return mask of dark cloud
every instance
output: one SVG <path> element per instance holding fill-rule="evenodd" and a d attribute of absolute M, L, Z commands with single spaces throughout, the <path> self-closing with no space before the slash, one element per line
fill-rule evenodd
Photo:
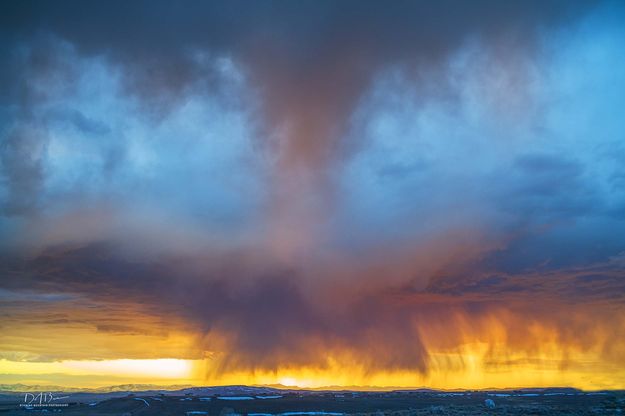
<path fill-rule="evenodd" d="M 511 42 L 519 53 L 524 48 L 531 50 L 541 28 L 571 19 L 593 6 L 594 2 L 520 2 L 506 3 L 486 0 L 467 4 L 448 1 L 434 3 L 396 2 L 390 5 L 374 1 L 354 2 L 307 1 L 295 3 L 280 1 L 219 3 L 190 1 L 178 6 L 164 1 L 127 4 L 112 2 L 86 5 L 82 2 L 67 2 L 63 7 L 36 1 L 6 3 L 3 24 L 5 45 L 30 45 L 35 40 L 49 35 L 70 43 L 81 55 L 104 56 L 121 65 L 130 91 L 148 98 L 147 103 L 163 103 L 162 98 L 176 100 L 180 90 L 196 83 L 198 79 L 214 78 L 198 60 L 198 54 L 230 55 L 244 63 L 252 80 L 267 102 L 264 110 L 270 126 L 288 125 L 287 164 L 320 163 L 335 155 L 349 115 L 376 72 L 390 65 L 402 64 L 421 70 L 433 69 L 445 56 L 472 36 L 484 37 L 488 43 Z M 46 71 L 44 63 L 57 53 L 44 41 L 34 52 L 43 59 L 35 71 Z M 8 77 L 24 81 L 20 66 Z M 211 82 L 209 86 L 218 88 L 219 83 Z"/>
<path fill-rule="evenodd" d="M 561 341 L 589 350 L 599 345 L 610 358 L 618 357 L 622 324 L 608 318 L 623 311 L 623 265 L 614 259 L 625 250 L 622 216 L 622 122 L 611 116 L 623 97 L 609 95 L 625 83 L 614 75 L 625 63 L 618 60 L 620 26 L 605 19 L 608 13 L 619 23 L 625 15 L 619 3 L 585 1 L 478 1 L 466 2 L 362 1 L 94 2 L 5 1 L 0 8 L 0 135 L 0 256 L 0 288 L 15 297 L 8 324 L 87 326 L 102 336 L 161 336 L 158 328 L 183 323 L 198 343 L 184 355 L 219 357 L 218 370 L 275 370 L 283 364 L 328 367 L 328 355 L 343 356 L 370 371 L 387 369 L 427 372 L 433 348 L 458 348 L 466 342 L 487 339 L 494 315 L 505 329 L 508 343 L 528 351 L 538 349 L 541 341 L 532 331 L 534 323 Z M 44 319 L 45 312 L 28 313 L 28 305 L 73 305 L 77 298 L 99 305 L 82 320 L 64 310 Z M 47 352 L 31 341 L 27 355 L 12 350 L 3 355 L 36 361 L 72 357 L 67 348 Z M 592 319 L 608 336 L 576 340 L 575 333 L 590 328 Z M 84 350 L 80 358 L 114 357 L 110 352 Z M 137 310 L 141 309 L 142 322 L 126 322 Z"/>
<path fill-rule="evenodd" d="M 40 184 L 44 177 L 44 173 L 41 164 L 42 155 L 45 150 L 45 140 L 41 140 L 41 136 L 45 136 L 45 132 L 25 128 L 12 131 L 1 142 L 0 167 L 1 176 L 7 194 L 2 202 L 2 211 L 4 215 L 18 215 L 32 212 L 37 209 L 38 195 L 41 189 Z"/>

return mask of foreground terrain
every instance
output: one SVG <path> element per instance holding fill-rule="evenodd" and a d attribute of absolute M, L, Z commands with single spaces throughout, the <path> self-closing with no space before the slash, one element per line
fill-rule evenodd
<path fill-rule="evenodd" d="M 464 391 L 450 392 L 427 390 L 412 390 L 385 392 L 335 391 L 306 391 L 238 386 L 208 388 L 189 388 L 175 391 L 155 390 L 132 392 L 91 393 L 87 392 L 70 393 L 26 392 L 5 391 L 0 393 L 0 415 L 51 414 L 97 416 L 203 415 L 222 416 L 246 415 L 251 416 L 299 416 L 316 415 L 323 416 L 358 415 L 382 416 L 453 415 L 616 415 L 625 414 L 625 391 L 584 392 L 572 389 L 532 389 L 497 391 Z"/>

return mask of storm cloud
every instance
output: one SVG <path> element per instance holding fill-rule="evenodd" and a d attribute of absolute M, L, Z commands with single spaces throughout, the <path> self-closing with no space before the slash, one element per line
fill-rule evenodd
<path fill-rule="evenodd" d="M 82 325 L 99 334 L 165 336 L 173 328 L 193 334 L 193 346 L 163 347 L 162 357 L 214 358 L 214 372 L 276 370 L 285 365 L 328 368 L 337 360 L 365 368 L 365 372 L 405 370 L 425 374 L 436 364 L 434 351 L 457 351 L 468 342 L 490 342 L 493 367 L 506 365 L 497 354 L 500 343 L 529 357 L 548 340 L 564 351 L 596 351 L 601 365 L 625 363 L 625 263 L 625 123 L 619 112 L 625 107 L 625 9 L 620 2 L 566 1 L 383 2 L 368 1 L 238 2 L 21 2 L 3 3 L 0 21 L 0 254 L 0 297 L 7 299 L 0 357 L 36 361 L 76 358 L 66 346 L 42 348 L 16 329 L 22 323 L 43 326 L 37 307 L 56 315 L 44 324 L 60 328 Z M 136 348 L 117 351 L 112 347 L 80 352 L 80 359 L 147 358 Z M 77 321 L 70 311 L 75 302 L 101 306 Z M 143 317 L 130 326 L 122 318 L 133 314 Z M 589 338 L 575 339 L 580 330 Z"/>

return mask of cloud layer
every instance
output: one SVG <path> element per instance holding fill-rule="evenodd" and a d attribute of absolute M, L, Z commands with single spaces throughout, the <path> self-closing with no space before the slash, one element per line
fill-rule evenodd
<path fill-rule="evenodd" d="M 501 370 L 556 361 L 562 370 L 589 362 L 601 377 L 610 366 L 622 369 L 625 362 L 625 262 L 625 149 L 620 108 L 625 107 L 624 8 L 617 2 L 477 2 L 470 3 L 378 2 L 203 2 L 95 3 L 16 2 L 3 5 L 0 53 L 5 64 L 0 71 L 0 272 L 1 324 L 0 356 L 15 361 L 129 358 L 211 358 L 210 373 L 276 371 L 282 368 L 360 368 L 365 376 L 396 371 L 420 374 L 466 366 L 466 345 L 488 345 L 482 356 L 485 367 Z M 89 340 L 112 340 L 101 348 L 71 348 L 59 341 L 42 344 L 23 330 L 49 328 Z M 157 352 L 140 347 L 161 339 Z"/>

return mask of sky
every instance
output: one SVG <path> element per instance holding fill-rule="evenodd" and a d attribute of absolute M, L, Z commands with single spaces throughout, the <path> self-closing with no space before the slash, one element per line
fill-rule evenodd
<path fill-rule="evenodd" d="M 622 1 L 253 1 L 23 1 L 4 1 L 0 6 L 0 257 L 0 382 L 85 387 L 144 382 L 163 384 L 278 384 L 300 386 L 384 386 L 454 388 L 570 386 L 586 389 L 625 388 L 625 7 Z"/>

